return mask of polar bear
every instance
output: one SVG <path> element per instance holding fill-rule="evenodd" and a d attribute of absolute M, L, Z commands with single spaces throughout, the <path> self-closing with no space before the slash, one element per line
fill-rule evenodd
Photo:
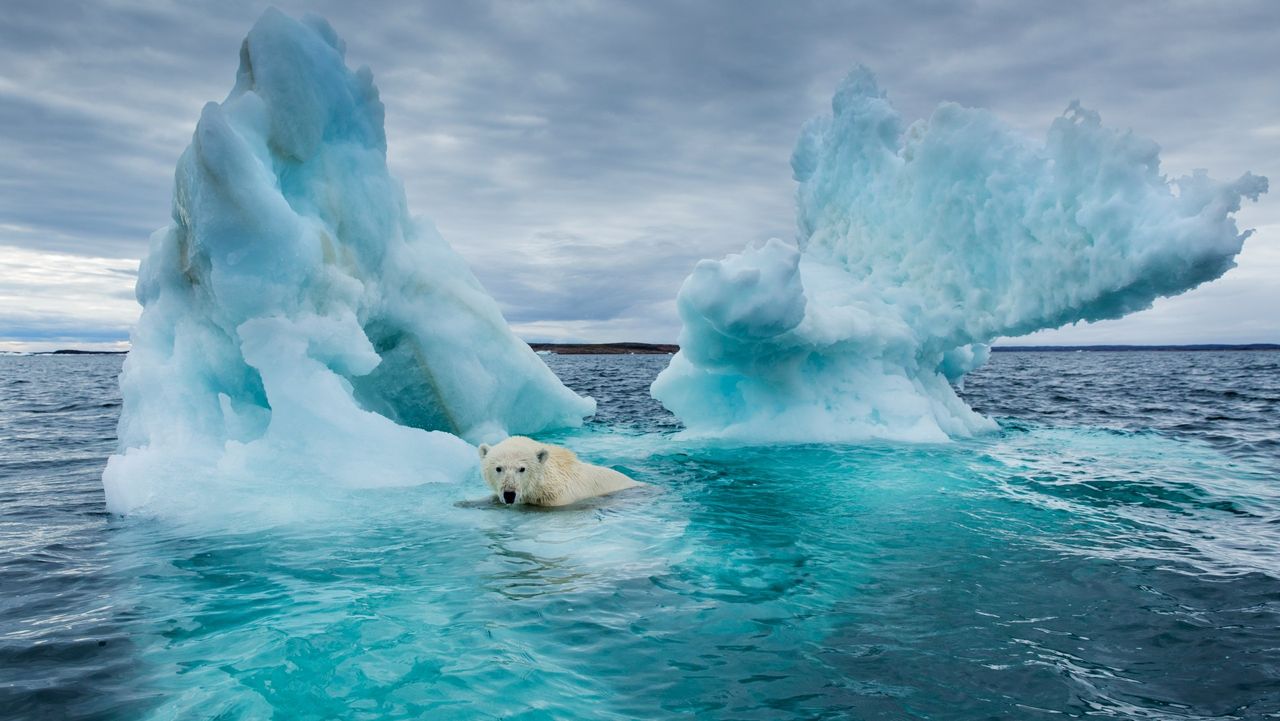
<path fill-rule="evenodd" d="M 565 448 L 543 444 L 523 436 L 512 436 L 492 447 L 486 444 L 479 445 L 484 480 L 502 502 L 509 504 L 519 503 L 542 506 L 564 506 L 586 498 L 608 494 L 627 488 L 641 485 L 620 472 L 580 461 L 573 452 Z"/>

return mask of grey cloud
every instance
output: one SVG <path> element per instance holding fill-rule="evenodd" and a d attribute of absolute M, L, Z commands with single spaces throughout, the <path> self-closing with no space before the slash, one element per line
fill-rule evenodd
<path fill-rule="evenodd" d="M 906 118 L 926 117 L 941 100 L 988 107 L 1017 127 L 1038 136 L 1072 98 L 1100 111 L 1107 124 L 1131 128 L 1162 143 L 1170 173 L 1204 167 L 1230 178 L 1246 170 L 1280 177 L 1280 133 L 1264 131 L 1280 122 L 1280 89 L 1274 81 L 1280 48 L 1274 41 L 1280 7 L 1270 2 L 855 2 L 578 2 L 356 3 L 284 1 L 277 5 L 295 16 L 309 11 L 327 17 L 347 43 L 350 62 L 371 66 L 388 110 L 389 163 L 406 185 L 411 210 L 431 217 L 519 325 L 555 322 L 576 329 L 663 327 L 674 338 L 670 299 L 694 260 L 739 250 L 747 241 L 793 234 L 789 153 L 799 125 L 826 108 L 834 85 L 856 61 L 871 65 Z M 265 6 L 264 2 L 30 2 L 8 2 L 0 38 L 0 225 L 31 227 L 36 232 L 0 233 L 0 244 L 111 257 L 140 257 L 150 232 L 167 221 L 172 170 L 205 101 L 222 99 L 232 84 L 239 41 Z M 1280 223 L 1280 192 L 1244 214 L 1259 225 Z"/>
<path fill-rule="evenodd" d="M 129 336 L 127 327 L 106 327 L 76 323 L 64 317 L 55 315 L 40 319 L 39 322 L 9 323 L 0 317 L 0 335 L 5 341 L 36 342 L 91 343 L 95 344 L 125 341 Z"/>
<path fill-rule="evenodd" d="M 615 319 L 633 309 L 655 305 L 674 298 L 682 280 L 702 256 L 696 246 L 691 248 L 683 234 L 661 229 L 653 229 L 619 247 L 602 244 L 590 238 L 564 233 L 541 234 L 530 240 L 530 250 L 515 257 L 483 259 L 476 265 L 486 270 L 486 288 L 499 300 L 509 321 L 516 323 L 540 321 L 603 321 Z"/>

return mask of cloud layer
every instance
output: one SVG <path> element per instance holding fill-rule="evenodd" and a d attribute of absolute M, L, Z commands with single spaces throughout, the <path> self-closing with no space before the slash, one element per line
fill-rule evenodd
<path fill-rule="evenodd" d="M 794 237 L 793 189 L 788 159 L 801 122 L 823 110 L 839 78 L 857 61 L 872 66 L 905 117 L 920 117 L 944 99 L 989 108 L 1015 127 L 1039 137 L 1072 98 L 1100 111 L 1106 122 L 1159 140 L 1171 176 L 1202 166 L 1224 179 L 1249 171 L 1280 177 L 1280 88 L 1272 78 L 1280 57 L 1273 35 L 1280 9 L 1271 2 L 1034 4 L 1017 2 L 905 3 L 605 3 L 587 2 L 382 4 L 369 8 L 341 2 L 277 2 L 288 13 L 316 12 L 328 18 L 347 42 L 350 61 L 371 66 L 387 107 L 390 165 L 406 185 L 411 209 L 432 218 L 527 338 L 670 341 L 675 335 L 674 294 L 696 258 L 721 256 L 755 239 Z M 266 3 L 9 2 L 0 35 L 0 244 L 32 265 L 20 281 L 0 274 L 0 339 L 31 340 L 43 329 L 94 340 L 127 326 L 137 311 L 104 288 L 98 308 L 63 296 L 67 262 L 40 266 L 42 254 L 136 260 L 151 232 L 167 221 L 172 170 L 205 101 L 223 98 L 232 83 L 240 40 Z M 1236 269 L 1219 282 L 1125 320 L 1051 332 L 1036 339 L 1066 342 L 1280 341 L 1280 330 L 1267 309 L 1278 307 L 1280 193 L 1240 213 L 1241 227 L 1258 227 Z M 41 272 L 49 273 L 38 306 L 26 301 Z"/>
<path fill-rule="evenodd" d="M 102 258 L 0 246 L 0 326 L 5 335 L 0 341 L 0 350 L 51 350 L 65 347 L 116 349 L 124 348 L 130 325 L 138 313 L 133 289 L 137 274 L 138 262 L 128 259 Z"/>

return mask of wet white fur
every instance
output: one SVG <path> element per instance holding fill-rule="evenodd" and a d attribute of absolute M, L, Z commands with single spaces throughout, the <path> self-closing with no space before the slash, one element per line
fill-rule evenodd
<path fill-rule="evenodd" d="M 491 447 L 486 444 L 479 445 L 483 478 L 500 500 L 504 491 L 510 490 L 516 493 L 515 503 L 544 506 L 564 506 L 586 498 L 608 494 L 640 484 L 618 471 L 583 462 L 571 451 L 565 448 L 544 444 L 522 436 L 513 436 Z"/>

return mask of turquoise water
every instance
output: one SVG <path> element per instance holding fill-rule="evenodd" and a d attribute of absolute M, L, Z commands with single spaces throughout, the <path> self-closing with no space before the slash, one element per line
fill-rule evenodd
<path fill-rule="evenodd" d="M 105 515 L 98 475 L 113 445 L 118 357 L 5 357 L 0 363 L 0 713 L 4 718 L 359 719 L 429 718 L 598 719 L 669 718 L 747 719 L 1274 718 L 1280 710 L 1280 353 L 1000 354 L 966 382 L 965 397 L 1002 421 L 998 436 L 943 445 L 719 447 L 673 441 L 677 424 L 644 390 L 666 357 L 553 357 L 548 360 L 569 385 L 600 400 L 601 415 L 584 430 L 547 437 L 651 485 L 566 511 L 515 510 L 485 503 L 482 484 L 368 491 L 330 498 L 272 529 L 238 527 L 235 519 L 185 526 Z M 288 503 L 264 492 L 262 504 Z"/>

